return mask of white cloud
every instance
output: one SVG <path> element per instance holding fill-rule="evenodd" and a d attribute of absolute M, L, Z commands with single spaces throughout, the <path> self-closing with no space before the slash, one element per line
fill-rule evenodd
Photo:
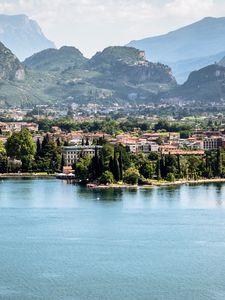
<path fill-rule="evenodd" d="M 189 1 L 183 0 L 175 0 L 166 4 L 165 5 L 165 12 L 173 16 L 178 17 L 176 16 L 183 17 L 198 16 L 207 14 L 211 12 L 211 11 L 214 7 L 214 1 L 212 0 L 206 0 L 202 1 L 196 0 L 187 0 Z"/>
<path fill-rule="evenodd" d="M 123 44 L 133 39 L 137 39 L 147 36 L 163 33 L 194 21 L 206 16 L 220 16 L 225 15 L 225 0 L 153 0 L 117 0 L 0 0 L 0 12 L 3 13 L 15 14 L 24 13 L 37 20 L 40 24 L 47 36 L 59 45 L 67 44 L 74 45 L 81 49 L 86 54 L 92 54 L 96 51 L 108 45 Z"/>

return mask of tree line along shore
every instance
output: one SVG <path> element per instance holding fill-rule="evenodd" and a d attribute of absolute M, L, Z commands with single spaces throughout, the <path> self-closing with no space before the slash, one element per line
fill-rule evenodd
<path fill-rule="evenodd" d="M 95 145 L 101 146 L 101 152 L 97 151 L 97 146 L 94 156 L 81 154 L 72 167 L 76 182 L 87 184 L 93 184 L 97 186 L 109 185 L 113 186 L 133 185 L 146 186 L 155 185 L 176 184 L 188 182 L 213 181 L 223 181 L 225 177 L 225 151 L 222 147 L 216 150 L 206 151 L 204 155 L 177 155 L 169 153 L 165 154 L 158 152 L 151 152 L 147 154 L 141 153 L 134 154 L 121 144 L 112 145 L 103 138 L 98 139 L 100 140 L 95 141 Z M 26 129 L 22 129 L 21 131 L 12 133 L 8 138 L 6 143 L 0 142 L 0 169 L 1 177 L 6 176 L 35 176 L 47 176 L 62 172 L 65 163 L 63 153 L 63 147 L 66 143 L 58 139 L 54 139 L 46 133 L 41 142 L 38 138 L 35 142 L 30 132 Z"/>

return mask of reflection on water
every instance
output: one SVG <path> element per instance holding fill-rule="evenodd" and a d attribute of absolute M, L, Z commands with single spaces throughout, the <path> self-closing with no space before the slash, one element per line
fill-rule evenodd
<path fill-rule="evenodd" d="M 21 299 L 26 300 L 40 299 L 107 300 L 148 300 L 152 299 L 163 300 L 206 300 L 210 299 L 225 300 L 224 274 L 225 266 L 225 212 L 224 208 L 225 184 L 210 184 L 142 189 L 88 189 L 61 181 L 60 180 L 10 180 L 0 181 L 0 299 L 13 300 Z"/>
<path fill-rule="evenodd" d="M 101 189 L 103 190 L 95 189 L 88 189 L 83 186 L 77 186 L 77 190 L 76 191 L 79 195 L 79 197 L 85 200 L 86 199 L 92 199 L 100 201 L 121 201 L 123 192 L 121 189 Z"/>
<path fill-rule="evenodd" d="M 98 202 L 101 207 L 112 201 L 117 206 L 123 208 L 159 208 L 177 208 L 209 208 L 224 207 L 225 191 L 225 185 L 221 183 L 210 184 L 192 185 L 173 186 L 165 187 L 154 187 L 147 189 L 98 189 L 89 189 L 83 186 L 78 186 L 70 184 L 64 181 L 58 181 L 53 179 L 47 180 L 28 180 L 14 179 L 0 182 L 0 207 L 24 207 L 28 208 L 37 207 L 39 208 L 44 207 L 54 208 L 86 207 L 95 205 L 94 203 Z"/>

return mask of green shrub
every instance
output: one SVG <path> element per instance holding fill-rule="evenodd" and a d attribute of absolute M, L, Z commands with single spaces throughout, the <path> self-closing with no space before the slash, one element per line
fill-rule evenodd
<path fill-rule="evenodd" d="M 114 182 L 114 178 L 112 172 L 108 171 L 105 171 L 101 177 L 100 179 L 100 183 L 105 184 L 112 184 Z"/>
<path fill-rule="evenodd" d="M 175 177 L 173 173 L 168 173 L 166 180 L 170 182 L 174 182 L 175 181 Z"/>
<path fill-rule="evenodd" d="M 140 175 L 139 171 L 135 168 L 130 168 L 126 170 L 124 174 L 124 182 L 128 184 L 136 185 L 138 182 L 138 178 L 139 180 Z"/>

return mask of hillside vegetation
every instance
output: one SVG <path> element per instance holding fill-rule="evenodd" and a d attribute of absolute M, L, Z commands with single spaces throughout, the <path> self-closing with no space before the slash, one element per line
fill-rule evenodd
<path fill-rule="evenodd" d="M 70 103 L 74 102 L 78 103 L 95 102 L 104 104 L 117 103 L 144 103 L 154 101 L 155 97 L 163 91 L 167 91 L 177 85 L 169 67 L 158 63 L 157 64 L 147 61 L 143 52 L 131 47 L 110 47 L 97 54 L 89 60 L 85 58 L 78 49 L 71 47 L 63 47 L 59 50 L 53 49 L 48 49 L 36 54 L 25 60 L 23 65 L 26 75 L 19 83 L 13 80 L 2 81 L 0 97 L 2 104 L 13 105 L 24 105 L 38 103 Z"/>

